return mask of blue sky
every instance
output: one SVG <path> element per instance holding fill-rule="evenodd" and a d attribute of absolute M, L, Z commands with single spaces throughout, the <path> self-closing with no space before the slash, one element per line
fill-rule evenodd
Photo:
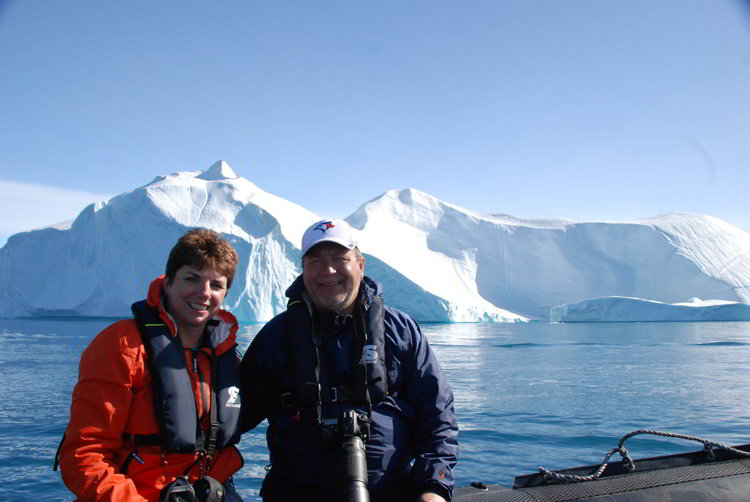
<path fill-rule="evenodd" d="M 631 0 L 313 1 L 129 2 L 0 0 L 0 246 L 11 233 L 73 218 L 86 204 L 146 184 L 158 175 L 187 170 L 203 170 L 221 158 L 262 189 L 295 202 L 323 216 L 347 216 L 361 204 L 391 189 L 413 187 L 469 209 L 528 218 L 560 217 L 576 220 L 623 220 L 671 212 L 709 213 L 750 232 L 750 7 L 739 0 Z"/>

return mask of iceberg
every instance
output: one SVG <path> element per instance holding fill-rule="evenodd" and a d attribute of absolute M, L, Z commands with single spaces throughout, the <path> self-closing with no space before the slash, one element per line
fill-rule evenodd
<path fill-rule="evenodd" d="M 0 317 L 55 316 L 63 315 L 128 317 L 131 303 L 142 298 L 151 279 L 162 273 L 170 247 L 190 227 L 207 227 L 221 233 L 238 250 L 239 262 L 233 285 L 224 303 L 242 322 L 264 322 L 286 308 L 285 290 L 301 271 L 300 238 L 305 229 L 320 217 L 298 205 L 265 192 L 247 180 L 236 175 L 227 162 L 219 161 L 205 171 L 187 172 L 158 176 L 148 184 L 105 201 L 87 206 L 72 223 L 14 234 L 0 251 Z M 364 250 L 368 272 L 384 284 L 389 304 L 408 311 L 418 319 L 433 321 L 503 321 L 524 319 L 481 300 L 470 302 L 457 295 L 437 296 L 406 278 L 396 269 Z"/>
<path fill-rule="evenodd" d="M 674 304 L 692 296 L 739 304 L 750 304 L 750 234 L 708 215 L 672 214 L 625 222 L 575 222 L 557 219 L 524 220 L 507 215 L 481 213 L 452 204 L 415 189 L 391 190 L 361 205 L 346 219 L 355 229 L 365 260 L 366 273 L 384 284 L 386 302 L 413 315 L 417 320 L 440 322 L 489 322 L 543 320 L 582 299 L 620 297 Z M 243 322 L 264 322 L 286 308 L 285 289 L 301 271 L 299 241 L 305 228 L 321 217 L 296 204 L 266 192 L 237 174 L 222 160 L 204 171 L 181 172 L 159 176 L 148 184 L 85 208 L 72 223 L 14 234 L 0 250 L 0 317 L 60 315 L 129 317 L 131 303 L 142 298 L 149 280 L 162 272 L 168 252 L 178 237 L 191 227 L 208 227 L 221 233 L 238 250 L 239 260 L 235 281 L 224 303 Z"/>
<path fill-rule="evenodd" d="M 616 297 L 605 297 L 585 300 L 578 302 L 555 306 L 550 309 L 550 322 L 641 322 L 664 321 L 681 322 L 712 321 L 750 321 L 750 305 L 744 303 L 715 300 L 711 301 L 705 301 L 695 298 L 688 301 L 672 304 L 638 298 Z"/>
<path fill-rule="evenodd" d="M 583 299 L 616 296 L 644 298 L 673 303 L 689 297 L 699 297 L 736 302 L 750 303 L 750 234 L 708 215 L 670 214 L 626 222 L 574 222 L 556 219 L 525 220 L 502 214 L 479 213 L 445 202 L 418 190 L 390 191 L 358 208 L 347 220 L 360 231 L 363 247 L 394 267 L 410 280 L 439 296 L 461 297 L 468 302 L 481 300 L 531 319 L 548 320 L 551 307 Z"/>

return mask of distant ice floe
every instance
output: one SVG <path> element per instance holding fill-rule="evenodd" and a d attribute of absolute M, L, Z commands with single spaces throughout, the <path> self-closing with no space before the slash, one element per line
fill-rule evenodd
<path fill-rule="evenodd" d="M 616 296 L 591 299 L 555 306 L 550 309 L 549 322 L 568 322 L 572 323 L 599 322 L 641 322 L 664 321 L 670 322 L 687 321 L 750 321 L 750 304 L 729 301 L 713 300 L 704 301 L 698 298 L 693 298 L 687 302 L 673 303 L 667 303 L 639 298 L 621 297 Z"/>

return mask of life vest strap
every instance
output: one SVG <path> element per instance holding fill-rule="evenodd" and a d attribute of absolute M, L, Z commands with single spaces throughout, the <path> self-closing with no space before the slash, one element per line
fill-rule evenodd
<path fill-rule="evenodd" d="M 306 396 L 302 396 L 302 399 L 295 399 L 295 392 L 282 393 L 280 396 L 280 404 L 283 409 L 291 409 L 301 405 L 304 406 L 314 406 L 318 404 L 346 403 L 356 401 L 356 396 L 351 385 L 344 385 L 334 386 L 321 389 L 318 393 L 317 384 L 310 382 L 306 388 L 308 391 Z"/>
<path fill-rule="evenodd" d="M 213 456 L 216 450 L 217 440 L 217 436 L 220 425 L 218 419 L 218 407 L 217 396 L 219 392 L 217 371 L 218 363 L 215 348 L 211 347 L 211 370 L 212 376 L 211 395 L 210 426 L 207 439 L 204 434 L 204 442 L 203 449 L 209 457 Z M 208 444 L 206 444 L 206 438 Z"/>

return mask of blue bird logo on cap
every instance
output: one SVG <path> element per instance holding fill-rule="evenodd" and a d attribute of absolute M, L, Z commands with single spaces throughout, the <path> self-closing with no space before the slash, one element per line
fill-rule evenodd
<path fill-rule="evenodd" d="M 330 221 L 326 221 L 328 222 L 322 222 L 317 225 L 313 230 L 319 230 L 325 234 L 327 230 L 336 226 Z"/>

